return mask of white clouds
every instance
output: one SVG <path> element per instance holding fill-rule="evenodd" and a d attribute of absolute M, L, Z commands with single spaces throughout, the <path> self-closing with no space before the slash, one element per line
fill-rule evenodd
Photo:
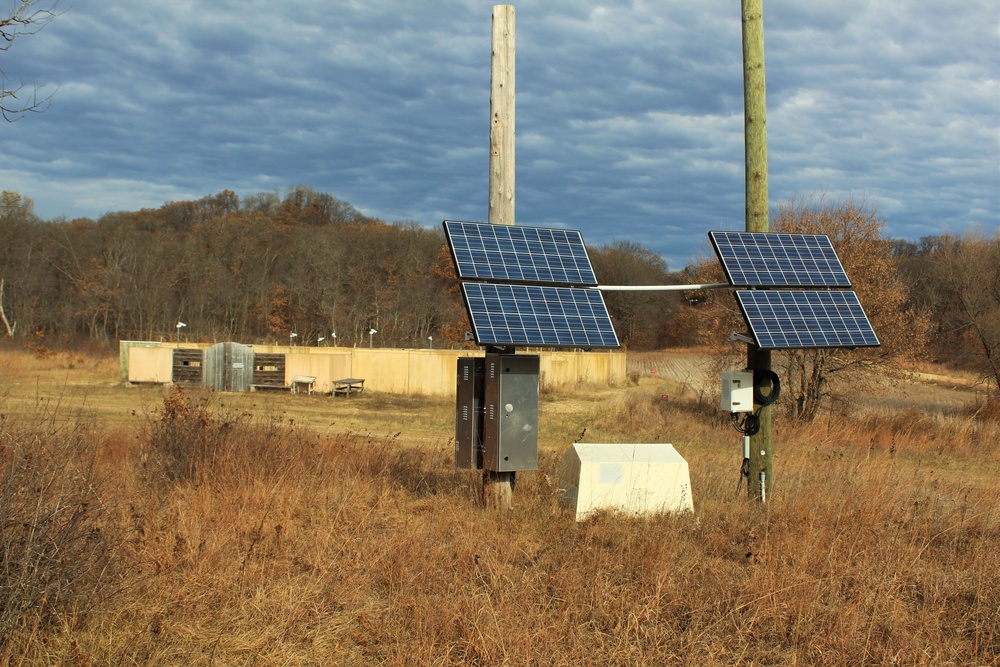
<path fill-rule="evenodd" d="M 5 128 L 3 186 L 33 197 L 40 215 L 90 216 L 203 196 L 227 188 L 243 193 L 301 184 L 331 193 L 371 215 L 435 225 L 444 217 L 482 219 L 486 209 L 490 27 L 490 5 L 471 0 L 355 2 L 220 0 L 211 4 L 172 0 L 123 0 L 70 8 L 40 34 L 23 39 L 4 55 L 4 71 L 33 83 L 61 84 L 50 111 Z M 518 220 L 525 224 L 560 224 L 583 229 L 591 244 L 625 237 L 649 244 L 675 266 L 700 252 L 708 228 L 738 228 L 743 216 L 742 82 L 739 7 L 731 2 L 527 0 L 517 5 Z M 945 0 L 856 0 L 820 4 L 776 0 L 765 8 L 771 201 L 814 192 L 865 192 L 878 201 L 892 235 L 912 237 L 964 227 L 972 219 L 994 229 L 1000 222 L 1000 9 L 993 0 L 969 0 L 959 9 Z"/>

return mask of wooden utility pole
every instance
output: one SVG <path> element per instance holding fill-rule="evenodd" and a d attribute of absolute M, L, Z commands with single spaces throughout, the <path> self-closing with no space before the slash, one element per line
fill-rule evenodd
<path fill-rule="evenodd" d="M 515 225 L 515 8 L 511 5 L 495 5 L 492 14 L 492 40 L 490 121 L 489 201 L 488 220 L 490 224 Z M 514 478 L 514 472 L 496 472 L 483 469 L 483 498 L 486 506 L 501 509 L 510 509 Z"/>
<path fill-rule="evenodd" d="M 747 232 L 768 232 L 769 226 L 765 74 L 764 59 L 763 0 L 742 0 L 742 29 L 745 119 L 745 162 L 746 208 L 745 228 Z M 750 440 L 750 452 L 748 490 L 751 498 L 764 499 L 770 490 L 773 481 L 772 462 L 772 425 L 771 408 L 765 405 L 759 411 L 760 429 Z M 771 370 L 771 354 L 769 350 L 760 350 L 752 343 L 747 350 L 747 368 L 757 370 Z"/>

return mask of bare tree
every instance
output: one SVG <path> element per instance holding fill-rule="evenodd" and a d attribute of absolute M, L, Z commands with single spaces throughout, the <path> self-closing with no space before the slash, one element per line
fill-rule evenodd
<path fill-rule="evenodd" d="M 939 312 L 937 317 L 951 334 L 956 334 L 961 338 L 959 348 L 969 350 L 976 367 L 983 377 L 1000 387 L 1000 231 L 990 239 L 971 234 L 960 237 L 947 236 L 939 238 L 937 246 L 927 259 L 930 269 Z"/>
<path fill-rule="evenodd" d="M 771 231 L 828 235 L 837 251 L 881 343 L 880 347 L 849 350 L 839 348 L 788 350 L 774 354 L 774 368 L 782 378 L 782 404 L 794 419 L 806 421 L 815 419 L 824 401 L 840 392 L 854 392 L 859 384 L 879 377 L 875 370 L 885 372 L 894 368 L 892 362 L 919 354 L 925 342 L 929 318 L 909 305 L 909 286 L 901 277 L 891 241 L 883 237 L 884 222 L 865 200 L 846 199 L 834 202 L 821 199 L 787 202 L 771 212 Z M 742 331 L 745 325 L 729 292 L 698 295 L 696 308 L 686 309 L 682 319 L 694 319 L 700 327 L 699 343 L 720 349 L 719 365 L 732 367 L 734 347 L 725 342 L 729 332 Z M 696 272 L 697 282 L 723 282 L 718 261 L 705 260 Z"/>
<path fill-rule="evenodd" d="M 5 327 L 7 336 L 13 338 L 17 325 L 16 321 L 12 324 L 8 319 L 3 309 L 3 292 L 5 279 L 0 276 L 0 317 Z"/>
<path fill-rule="evenodd" d="M 59 0 L 40 6 L 40 0 L 17 0 L 7 15 L 0 18 L 0 51 L 8 51 L 19 37 L 35 34 L 47 25 L 57 15 L 56 8 Z M 0 113 L 9 123 L 17 120 L 18 114 L 45 111 L 53 95 L 40 95 L 40 89 L 36 86 L 31 89 L 30 93 L 22 93 L 26 86 L 23 82 L 8 88 L 9 77 L 4 69 L 0 69 Z"/>
<path fill-rule="evenodd" d="M 891 241 L 883 237 L 884 221 L 867 201 L 850 198 L 833 203 L 822 198 L 780 205 L 772 221 L 773 231 L 825 234 L 829 236 L 849 276 L 881 343 L 879 348 L 848 351 L 842 349 L 800 350 L 789 351 L 781 359 L 788 391 L 793 399 L 792 412 L 797 419 L 814 420 L 823 399 L 832 393 L 831 381 L 842 378 L 846 383 L 846 391 L 851 391 L 871 377 L 865 371 L 876 368 L 889 369 L 892 361 L 915 356 L 925 345 L 928 317 L 909 308 L 909 286 L 903 281 L 898 268 L 898 259 L 891 251 Z"/>

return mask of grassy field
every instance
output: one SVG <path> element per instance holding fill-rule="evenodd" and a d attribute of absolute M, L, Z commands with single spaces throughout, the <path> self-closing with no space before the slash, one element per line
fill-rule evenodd
<path fill-rule="evenodd" d="M 984 405 L 967 379 L 932 368 L 848 404 L 837 402 L 813 424 L 775 423 L 775 488 L 764 507 L 735 494 L 742 446 L 682 352 L 636 358 L 628 387 L 584 387 L 543 393 L 540 409 L 540 472 L 520 474 L 510 514 L 480 508 L 478 477 L 452 468 L 453 402 L 372 394 L 349 400 L 275 393 L 236 395 L 119 386 L 116 361 L 63 353 L 39 356 L 0 350 L 0 665 L 1000 665 L 1000 409 Z M 578 441 L 671 442 L 690 464 L 696 513 L 645 519 L 603 514 L 580 524 L 558 505 L 557 465 L 563 450 Z"/>

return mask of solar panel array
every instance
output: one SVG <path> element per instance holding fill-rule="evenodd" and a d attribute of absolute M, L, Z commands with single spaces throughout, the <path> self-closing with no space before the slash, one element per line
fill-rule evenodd
<path fill-rule="evenodd" d="M 880 344 L 876 335 L 855 293 L 851 291 L 738 290 L 735 294 L 741 310 L 749 325 L 753 337 L 759 349 L 792 349 L 853 347 L 872 347 Z"/>
<path fill-rule="evenodd" d="M 458 273 L 459 278 L 509 282 L 548 283 L 567 285 L 598 285 L 580 231 L 499 225 L 469 222 L 445 221 L 444 226 Z"/>
<path fill-rule="evenodd" d="M 444 221 L 444 228 L 459 277 L 463 280 L 462 289 L 476 341 L 479 345 L 602 348 L 620 347 L 601 292 L 593 288 L 597 282 L 582 236 L 578 231 L 451 221 Z"/>
<path fill-rule="evenodd" d="M 463 282 L 462 286 L 476 340 L 479 345 L 509 345 L 602 348 L 617 348 L 619 344 L 601 293 L 597 290 L 588 288 Z"/>
<path fill-rule="evenodd" d="M 734 291 L 735 296 L 757 346 L 762 349 L 801 349 L 876 346 L 880 344 L 855 292 L 836 288 L 849 288 L 851 283 L 827 235 L 712 231 L 708 235 L 731 286 L 757 289 Z M 826 288 L 826 291 L 778 289 L 773 288 Z"/>
<path fill-rule="evenodd" d="M 731 285 L 739 287 L 850 287 L 851 283 L 827 235 L 770 233 L 732 232 L 709 231 L 710 239 Z"/>

